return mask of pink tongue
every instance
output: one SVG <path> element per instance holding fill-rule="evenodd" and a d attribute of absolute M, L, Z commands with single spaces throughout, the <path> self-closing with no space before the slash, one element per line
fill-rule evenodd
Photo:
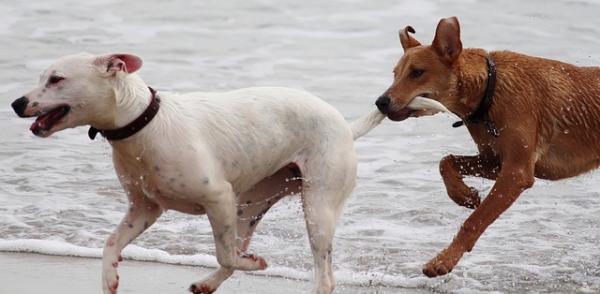
<path fill-rule="evenodd" d="M 46 128 L 46 124 L 44 119 L 37 119 L 30 127 L 30 131 L 44 130 Z"/>

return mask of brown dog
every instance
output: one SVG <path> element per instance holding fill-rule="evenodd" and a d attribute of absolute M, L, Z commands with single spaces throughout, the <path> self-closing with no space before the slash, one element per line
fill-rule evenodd
<path fill-rule="evenodd" d="M 450 245 L 424 266 L 423 273 L 430 277 L 444 275 L 453 269 L 465 252 L 469 252 L 486 228 L 508 209 L 524 190 L 534 185 L 534 177 L 555 180 L 572 177 L 596 168 L 600 163 L 600 67 L 579 67 L 557 61 L 534 57 L 506 51 L 487 52 L 481 49 L 462 49 L 459 24 L 456 17 L 440 20 L 432 45 L 423 46 L 408 34 L 415 32 L 410 26 L 399 32 L 404 54 L 394 69 L 394 83 L 377 101 L 378 108 L 392 120 L 400 121 L 408 117 L 426 114 L 405 108 L 414 97 L 424 96 L 438 101 L 462 119 L 478 148 L 480 154 L 473 156 L 448 155 L 441 160 L 440 169 L 449 197 L 459 205 L 475 209 L 465 222 Z M 463 176 L 474 176 L 497 180 L 488 196 L 480 203 L 478 192 L 463 182 Z"/>

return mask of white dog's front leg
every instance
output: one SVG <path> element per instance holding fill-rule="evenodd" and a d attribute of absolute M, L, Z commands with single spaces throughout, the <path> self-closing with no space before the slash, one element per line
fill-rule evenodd
<path fill-rule="evenodd" d="M 118 262 L 122 260 L 120 256 L 122 250 L 126 246 L 155 222 L 157 218 L 161 215 L 162 211 L 160 207 L 143 196 L 135 197 L 130 196 L 130 206 L 126 214 L 119 225 L 107 239 L 103 252 L 103 271 L 102 275 L 103 291 L 106 294 L 115 294 L 117 290 L 119 282 L 119 277 L 117 273 Z"/>
<path fill-rule="evenodd" d="M 212 227 L 215 243 L 217 259 L 220 265 L 226 268 L 236 269 L 249 271 L 250 270 L 261 270 L 267 267 L 266 261 L 262 258 L 255 255 L 249 255 L 241 252 L 240 248 L 237 248 L 236 240 L 237 234 L 236 226 L 237 222 L 235 195 L 231 189 L 231 185 L 227 184 L 227 188 L 223 189 L 221 193 L 216 193 L 209 203 L 204 204 L 208 217 Z"/>

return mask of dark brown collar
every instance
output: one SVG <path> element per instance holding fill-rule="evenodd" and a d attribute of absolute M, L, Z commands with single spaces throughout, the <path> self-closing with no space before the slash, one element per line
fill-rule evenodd
<path fill-rule="evenodd" d="M 464 120 L 455 122 L 452 126 L 456 128 L 461 126 L 465 124 L 465 122 L 472 123 L 479 123 L 483 122 L 486 126 L 489 133 L 495 137 L 499 137 L 499 131 L 496 127 L 493 121 L 489 118 L 488 113 L 493 101 L 493 97 L 495 92 L 495 88 L 497 79 L 496 66 L 494 61 L 492 57 L 487 53 L 486 58 L 488 73 L 488 77 L 484 94 L 479 105 L 477 109 L 472 113 Z"/>
<path fill-rule="evenodd" d="M 117 129 L 107 130 L 100 130 L 90 126 L 88 133 L 88 135 L 91 140 L 94 140 L 98 132 L 109 141 L 115 141 L 124 139 L 129 137 L 135 134 L 142 129 L 154 118 L 157 113 L 159 109 L 160 103 L 160 99 L 157 95 L 155 90 L 150 87 L 148 87 L 152 95 L 150 103 L 144 112 L 138 117 L 130 123 L 123 127 Z"/>

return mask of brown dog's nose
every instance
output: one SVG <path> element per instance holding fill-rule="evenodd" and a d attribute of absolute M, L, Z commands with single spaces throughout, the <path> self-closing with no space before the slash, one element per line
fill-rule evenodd
<path fill-rule="evenodd" d="M 380 112 L 384 114 L 387 114 L 390 103 L 390 98 L 386 96 L 382 96 L 377 99 L 376 103 L 375 103 Z"/>
<path fill-rule="evenodd" d="M 23 97 L 16 99 L 11 105 L 15 112 L 19 117 L 26 117 L 26 115 L 24 113 L 25 110 L 29 101 L 27 97 L 23 96 Z"/>

